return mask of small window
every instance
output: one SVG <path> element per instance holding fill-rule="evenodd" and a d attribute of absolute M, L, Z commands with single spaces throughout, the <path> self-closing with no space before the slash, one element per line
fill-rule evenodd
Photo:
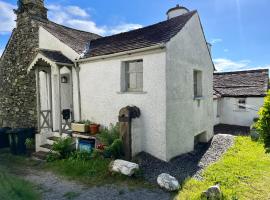
<path fill-rule="evenodd" d="M 194 70 L 193 74 L 193 78 L 194 94 L 194 98 L 197 98 L 202 97 L 202 72 L 197 70 Z"/>
<path fill-rule="evenodd" d="M 238 109 L 241 110 L 246 110 L 246 99 L 244 98 L 240 99 L 238 99 Z"/>
<path fill-rule="evenodd" d="M 141 60 L 137 60 L 135 61 L 131 61 L 125 62 L 125 90 L 128 92 L 139 92 L 143 91 L 143 61 Z"/>

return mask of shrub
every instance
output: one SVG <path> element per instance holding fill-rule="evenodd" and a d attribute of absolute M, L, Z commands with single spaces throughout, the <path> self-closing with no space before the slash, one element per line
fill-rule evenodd
<path fill-rule="evenodd" d="M 107 146 L 110 146 L 115 140 L 120 138 L 119 124 L 113 125 L 111 124 L 109 128 L 104 128 L 99 135 L 98 138 L 101 143 Z"/>
<path fill-rule="evenodd" d="M 61 138 L 54 143 L 52 149 L 54 152 L 58 153 L 60 157 L 58 158 L 63 159 L 68 158 L 70 154 L 74 151 L 73 139 L 68 137 L 69 138 Z"/>
<path fill-rule="evenodd" d="M 35 140 L 32 138 L 27 138 L 25 142 L 26 148 L 30 150 L 35 149 Z"/>
<path fill-rule="evenodd" d="M 111 157 L 115 159 L 121 158 L 124 154 L 123 149 L 123 143 L 121 139 L 116 139 L 110 146 L 106 147 L 105 146 L 104 154 L 103 152 L 104 156 L 104 157 L 111 158 Z"/>
<path fill-rule="evenodd" d="M 264 100 L 264 104 L 262 108 L 260 109 L 259 114 L 259 118 L 257 122 L 256 123 L 256 128 L 260 134 L 260 136 L 262 139 L 264 143 L 264 147 L 265 147 L 267 153 L 270 153 L 270 90 Z"/>

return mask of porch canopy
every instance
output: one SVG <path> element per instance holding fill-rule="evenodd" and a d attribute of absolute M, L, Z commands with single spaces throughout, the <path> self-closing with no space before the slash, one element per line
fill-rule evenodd
<path fill-rule="evenodd" d="M 67 109 L 62 103 L 66 104 L 66 97 L 61 97 L 63 93 L 68 93 L 62 91 L 69 89 L 68 94 L 71 96 L 69 104 L 70 105 L 69 109 L 72 110 L 73 109 L 72 78 L 72 69 L 74 66 L 74 62 L 64 55 L 59 51 L 44 49 L 39 49 L 34 59 L 28 68 L 28 73 L 33 70 L 35 70 L 36 80 L 37 111 L 38 131 L 44 130 L 49 131 L 57 131 L 61 134 L 63 129 L 67 127 L 65 123 L 63 125 L 62 112 L 63 109 Z M 68 87 L 61 82 L 62 75 L 60 70 L 65 70 L 65 74 L 68 73 L 69 77 L 69 83 Z"/>

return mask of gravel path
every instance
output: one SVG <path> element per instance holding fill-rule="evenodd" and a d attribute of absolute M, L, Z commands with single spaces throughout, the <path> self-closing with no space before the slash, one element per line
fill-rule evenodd
<path fill-rule="evenodd" d="M 168 173 L 177 178 L 181 184 L 186 178 L 190 177 L 194 177 L 198 179 L 202 179 L 200 175 L 203 169 L 209 165 L 215 162 L 233 145 L 234 141 L 234 136 L 222 134 L 218 134 L 213 137 L 212 141 L 206 144 L 201 144 L 197 145 L 194 151 L 180 156 L 172 160 L 168 163 L 159 160 L 159 159 L 155 158 L 148 154 L 144 153 L 141 154 L 136 158 L 144 172 L 144 177 L 149 181 L 156 184 L 156 179 L 159 174 L 164 173 Z"/>
<path fill-rule="evenodd" d="M 154 200 L 163 200 L 170 199 L 170 194 L 158 189 L 152 189 L 154 190 L 140 188 L 136 189 L 131 189 L 123 186 L 119 187 L 111 185 L 107 185 L 100 187 L 92 187 L 90 188 L 72 181 L 68 181 L 61 178 L 50 172 L 39 171 L 35 170 L 29 169 L 24 176 L 25 179 L 37 185 L 42 195 L 42 200 L 64 200 L 68 199 L 77 200 L 133 200 L 141 199 Z"/>

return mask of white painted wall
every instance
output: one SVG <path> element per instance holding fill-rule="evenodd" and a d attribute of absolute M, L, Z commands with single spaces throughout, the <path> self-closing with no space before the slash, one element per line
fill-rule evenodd
<path fill-rule="evenodd" d="M 213 85 L 213 66 L 206 42 L 201 28 L 198 15 L 196 13 L 185 26 L 167 45 L 167 53 L 166 60 L 167 64 L 166 73 L 166 79 L 167 83 L 166 87 L 167 91 L 166 108 L 167 106 L 166 115 L 167 120 L 166 129 L 167 151 L 166 160 L 169 160 L 174 157 L 193 150 L 194 146 L 194 137 L 202 133 L 206 133 L 205 137 L 201 140 L 207 141 L 211 139 L 213 135 Z M 194 100 L 193 83 L 193 70 L 198 70 L 202 71 L 202 83 L 203 98 L 199 100 Z"/>
<path fill-rule="evenodd" d="M 221 99 L 214 99 L 213 102 L 213 107 L 214 115 L 213 113 L 214 121 L 214 125 L 220 124 L 220 114 L 221 104 L 220 106 L 221 102 Z"/>
<path fill-rule="evenodd" d="M 166 97 L 165 88 L 166 88 L 165 71 L 165 66 L 166 58 L 164 50 L 158 50 L 158 51 L 120 57 L 84 63 L 80 64 L 80 80 L 82 111 L 82 118 L 97 122 L 107 126 L 111 123 L 116 123 L 118 120 L 118 114 L 120 109 L 128 105 L 134 105 L 140 108 L 142 113 L 141 117 L 133 121 L 133 153 L 137 153 L 143 151 L 147 152 L 165 161 L 166 157 L 165 123 L 166 117 L 166 105 L 165 101 Z M 144 74 L 143 81 L 143 93 L 121 93 L 121 67 L 123 61 L 136 60 L 137 59 L 143 59 L 143 70 Z"/>
<path fill-rule="evenodd" d="M 238 101 L 238 98 L 234 98 L 226 97 L 221 99 L 221 105 L 220 103 L 221 109 L 221 114 L 220 123 L 225 124 L 234 125 L 247 126 L 251 126 L 255 117 L 258 117 L 258 110 L 263 106 L 264 98 L 260 97 L 250 97 L 246 99 L 246 103 L 248 108 L 249 107 L 253 109 L 239 110 L 237 105 Z"/>
<path fill-rule="evenodd" d="M 39 30 L 39 48 L 43 49 L 56 50 L 60 51 L 67 57 L 71 60 L 74 60 L 79 57 L 79 54 L 76 52 L 71 48 L 62 42 L 57 38 L 42 27 L 40 27 Z M 75 120 L 79 120 L 79 113 L 78 94 L 78 89 L 77 78 L 75 69 L 72 69 L 73 89 L 73 96 L 74 102 L 73 100 L 74 106 L 73 104 L 74 109 L 73 112 Z M 51 77 L 53 78 L 51 79 L 57 81 L 56 78 Z M 57 72 L 54 73 L 57 74 Z"/>

